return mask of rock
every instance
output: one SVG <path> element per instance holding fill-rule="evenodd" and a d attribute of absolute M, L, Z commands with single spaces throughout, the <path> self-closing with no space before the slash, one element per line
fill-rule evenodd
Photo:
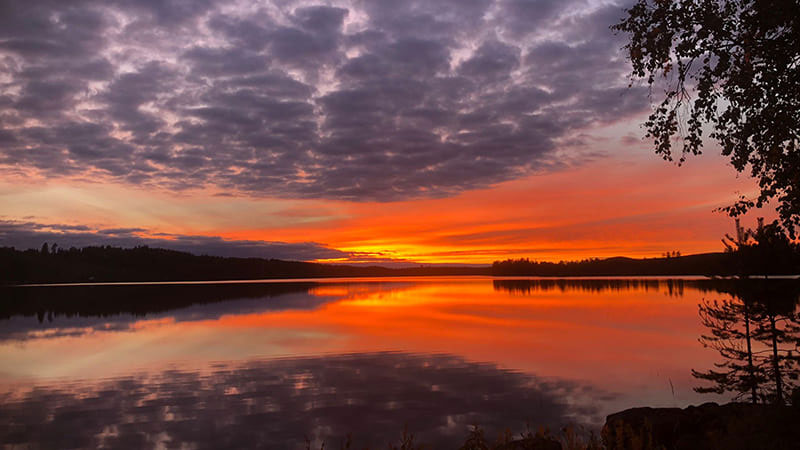
<path fill-rule="evenodd" d="M 707 403 L 699 406 L 691 406 L 684 409 L 676 408 L 633 408 L 608 416 L 602 431 L 603 442 L 608 450 L 639 450 L 662 449 L 668 450 L 743 449 L 800 450 L 800 409 L 786 406 L 756 405 L 741 403 L 731 403 L 722 405 Z"/>

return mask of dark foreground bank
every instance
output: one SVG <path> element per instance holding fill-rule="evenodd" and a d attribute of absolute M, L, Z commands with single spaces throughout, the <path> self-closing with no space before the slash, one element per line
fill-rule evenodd
<path fill-rule="evenodd" d="M 608 450 L 639 450 L 652 449 L 679 450 L 756 449 L 793 450 L 800 449 L 800 407 L 731 403 L 722 405 L 707 403 L 702 405 L 683 408 L 635 408 L 609 415 L 602 432 L 603 443 Z"/>
<path fill-rule="evenodd" d="M 545 430 L 529 431 L 516 435 L 507 433 L 494 439 L 489 439 L 478 426 L 470 430 L 462 444 L 454 443 L 453 448 L 464 450 L 704 450 L 800 450 L 800 407 L 731 403 L 722 405 L 707 403 L 702 405 L 683 408 L 635 408 L 609 415 L 602 431 L 602 439 L 568 427 L 555 432 Z M 432 448 L 416 440 L 413 434 L 405 431 L 399 439 L 387 446 L 391 450 L 414 450 Z M 338 448 L 350 449 L 351 445 L 348 437 Z"/>

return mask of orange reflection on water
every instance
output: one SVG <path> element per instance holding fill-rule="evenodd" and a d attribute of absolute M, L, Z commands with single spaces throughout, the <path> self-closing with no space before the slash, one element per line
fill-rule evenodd
<path fill-rule="evenodd" d="M 408 280 L 390 282 L 324 283 L 314 286 L 305 296 L 326 300 L 313 309 L 264 310 L 221 314 L 213 318 L 199 317 L 179 320 L 175 317 L 135 321 L 121 331 L 105 331 L 101 325 L 89 333 L 0 344 L 0 358 L 6 361 L 5 378 L 65 376 L 99 377 L 139 370 L 155 370 L 178 365 L 202 369 L 215 361 L 270 357 L 369 352 L 392 350 L 417 353 L 448 353 L 542 376 L 585 381 L 612 392 L 624 391 L 644 403 L 682 403 L 695 396 L 689 369 L 709 367 L 715 356 L 696 342 L 703 331 L 697 316 L 697 304 L 705 294 L 687 287 L 680 295 L 671 295 L 664 284 L 595 291 L 573 286 L 548 289 L 535 286 L 528 290 L 510 289 L 488 279 Z M 265 298 L 264 305 L 274 300 Z"/>
<path fill-rule="evenodd" d="M 369 351 L 389 349 L 455 353 L 476 360 L 507 362 L 506 366 L 555 374 L 581 377 L 600 371 L 631 373 L 631 369 L 642 369 L 641 365 L 679 353 L 682 366 L 694 355 L 697 361 L 707 361 L 708 354 L 695 343 L 701 329 L 697 320 L 696 301 L 667 296 L 662 291 L 643 291 L 609 292 L 598 295 L 573 290 L 537 293 L 525 297 L 494 290 L 489 282 L 443 284 L 420 284 L 408 289 L 380 290 L 328 304 L 316 311 L 292 311 L 275 314 L 257 314 L 222 318 L 216 325 L 226 327 L 313 329 L 344 338 L 342 351 Z M 310 353 L 318 343 L 309 340 L 298 342 L 292 353 Z M 601 367 L 586 367 L 596 362 L 604 362 Z"/>

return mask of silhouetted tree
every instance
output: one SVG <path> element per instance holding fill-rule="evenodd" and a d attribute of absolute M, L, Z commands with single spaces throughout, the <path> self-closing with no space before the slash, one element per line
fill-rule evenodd
<path fill-rule="evenodd" d="M 45 241 L 42 246 L 40 252 L 43 255 L 47 255 L 49 254 L 49 250 L 48 245 Z"/>
<path fill-rule="evenodd" d="M 704 372 L 691 370 L 696 378 L 710 382 L 711 386 L 695 387 L 696 392 L 736 392 L 736 399 L 748 394 L 752 403 L 763 402 L 782 404 L 796 386 L 800 369 L 796 347 L 800 344 L 800 319 L 797 308 L 800 291 L 800 284 L 795 280 L 761 280 L 739 280 L 732 291 L 734 298 L 720 301 L 705 301 L 698 306 L 702 324 L 709 329 L 710 334 L 701 336 L 700 341 L 704 346 L 717 350 L 725 361 L 715 364 L 715 368 Z"/>
<path fill-rule="evenodd" d="M 711 331 L 711 335 L 703 335 L 699 340 L 704 346 L 716 349 L 726 361 L 716 364 L 718 369 L 704 372 L 692 371 L 695 377 L 712 382 L 714 386 L 695 388 L 699 392 L 738 392 L 740 396 L 748 392 L 753 403 L 761 400 L 782 404 L 798 375 L 796 347 L 800 342 L 800 329 L 796 307 L 800 289 L 795 281 L 768 280 L 767 275 L 789 269 L 789 273 L 796 273 L 800 248 L 797 243 L 792 242 L 776 221 L 765 226 L 763 219 L 759 219 L 757 230 L 743 228 L 736 218 L 736 236 L 727 235 L 722 239 L 727 252 L 733 256 L 734 271 L 738 278 L 731 293 L 735 298 L 730 300 L 709 302 L 705 301 L 698 307 L 702 322 Z M 748 279 L 754 275 L 764 275 L 764 279 Z"/>
<path fill-rule="evenodd" d="M 704 125 L 711 125 L 710 137 L 715 139 L 738 172 L 748 169 L 759 182 L 760 193 L 756 199 L 741 198 L 737 203 L 724 209 L 734 217 L 775 197 L 782 223 L 794 237 L 794 228 L 800 225 L 800 114 L 800 11 L 798 0 L 685 0 L 681 1 L 639 0 L 626 11 L 627 16 L 611 29 L 630 35 L 626 47 L 632 66 L 632 79 L 645 79 L 650 87 L 664 88 L 665 95 L 646 122 L 647 137 L 654 139 L 655 152 L 670 161 L 674 159 L 673 144 L 675 137 L 683 138 L 679 164 L 689 155 L 702 153 Z"/>
<path fill-rule="evenodd" d="M 736 236 L 726 235 L 722 240 L 727 252 L 734 256 L 733 261 L 736 266 L 733 271 L 739 278 L 746 278 L 753 275 L 786 274 L 796 274 L 800 269 L 800 244 L 793 242 L 776 221 L 764 226 L 763 218 L 759 218 L 757 230 L 745 229 L 741 226 L 739 219 L 736 219 Z"/>
<path fill-rule="evenodd" d="M 767 398 L 772 402 L 779 404 L 784 404 L 787 396 L 797 385 L 798 374 L 800 367 L 797 355 L 797 346 L 800 342 L 800 319 L 796 310 L 796 306 L 800 291 L 796 284 L 791 284 L 775 282 L 758 281 L 755 285 L 759 287 L 753 295 L 761 300 L 757 303 L 760 309 L 757 313 L 760 319 L 754 332 L 754 337 L 762 346 L 761 353 L 765 372 L 770 381 Z"/>
<path fill-rule="evenodd" d="M 752 305 L 747 301 L 726 300 L 722 301 L 715 300 L 711 302 L 705 301 L 699 305 L 699 312 L 703 325 L 709 329 L 711 334 L 701 336 L 699 340 L 703 346 L 717 350 L 724 359 L 723 363 L 716 363 L 717 370 L 702 372 L 692 369 L 693 377 L 711 382 L 713 386 L 693 388 L 696 392 L 709 393 L 737 392 L 737 399 L 749 393 L 751 402 L 755 404 L 764 395 L 757 392 L 766 380 L 763 368 L 754 364 L 752 345 Z"/>

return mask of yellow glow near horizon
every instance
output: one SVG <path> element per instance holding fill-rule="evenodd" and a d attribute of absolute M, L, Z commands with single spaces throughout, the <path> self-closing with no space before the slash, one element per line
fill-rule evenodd
<path fill-rule="evenodd" d="M 352 254 L 347 258 L 320 259 L 329 263 L 382 263 L 396 261 L 424 264 L 461 263 L 486 265 L 496 260 L 526 257 L 546 261 L 618 256 L 654 257 L 675 249 L 685 254 L 723 250 L 719 238 L 734 227 L 731 219 L 713 209 L 735 201 L 737 191 L 748 194 L 755 188 L 752 179 L 735 177 L 722 157 L 711 157 L 680 168 L 649 158 L 634 158 L 623 164 L 615 159 L 553 173 L 516 180 L 446 198 L 409 200 L 389 203 L 324 200 L 294 200 L 220 196 L 214 191 L 201 191 L 176 194 L 101 183 L 25 185 L 24 181 L 0 183 L 0 199 L 4 207 L 1 219 L 79 225 L 101 228 L 136 227 L 144 229 L 140 236 L 156 236 L 160 234 L 216 236 L 231 240 L 257 240 L 296 243 L 311 242 Z M 774 217 L 774 210 L 753 213 L 744 223 L 755 223 L 754 214 Z"/>

